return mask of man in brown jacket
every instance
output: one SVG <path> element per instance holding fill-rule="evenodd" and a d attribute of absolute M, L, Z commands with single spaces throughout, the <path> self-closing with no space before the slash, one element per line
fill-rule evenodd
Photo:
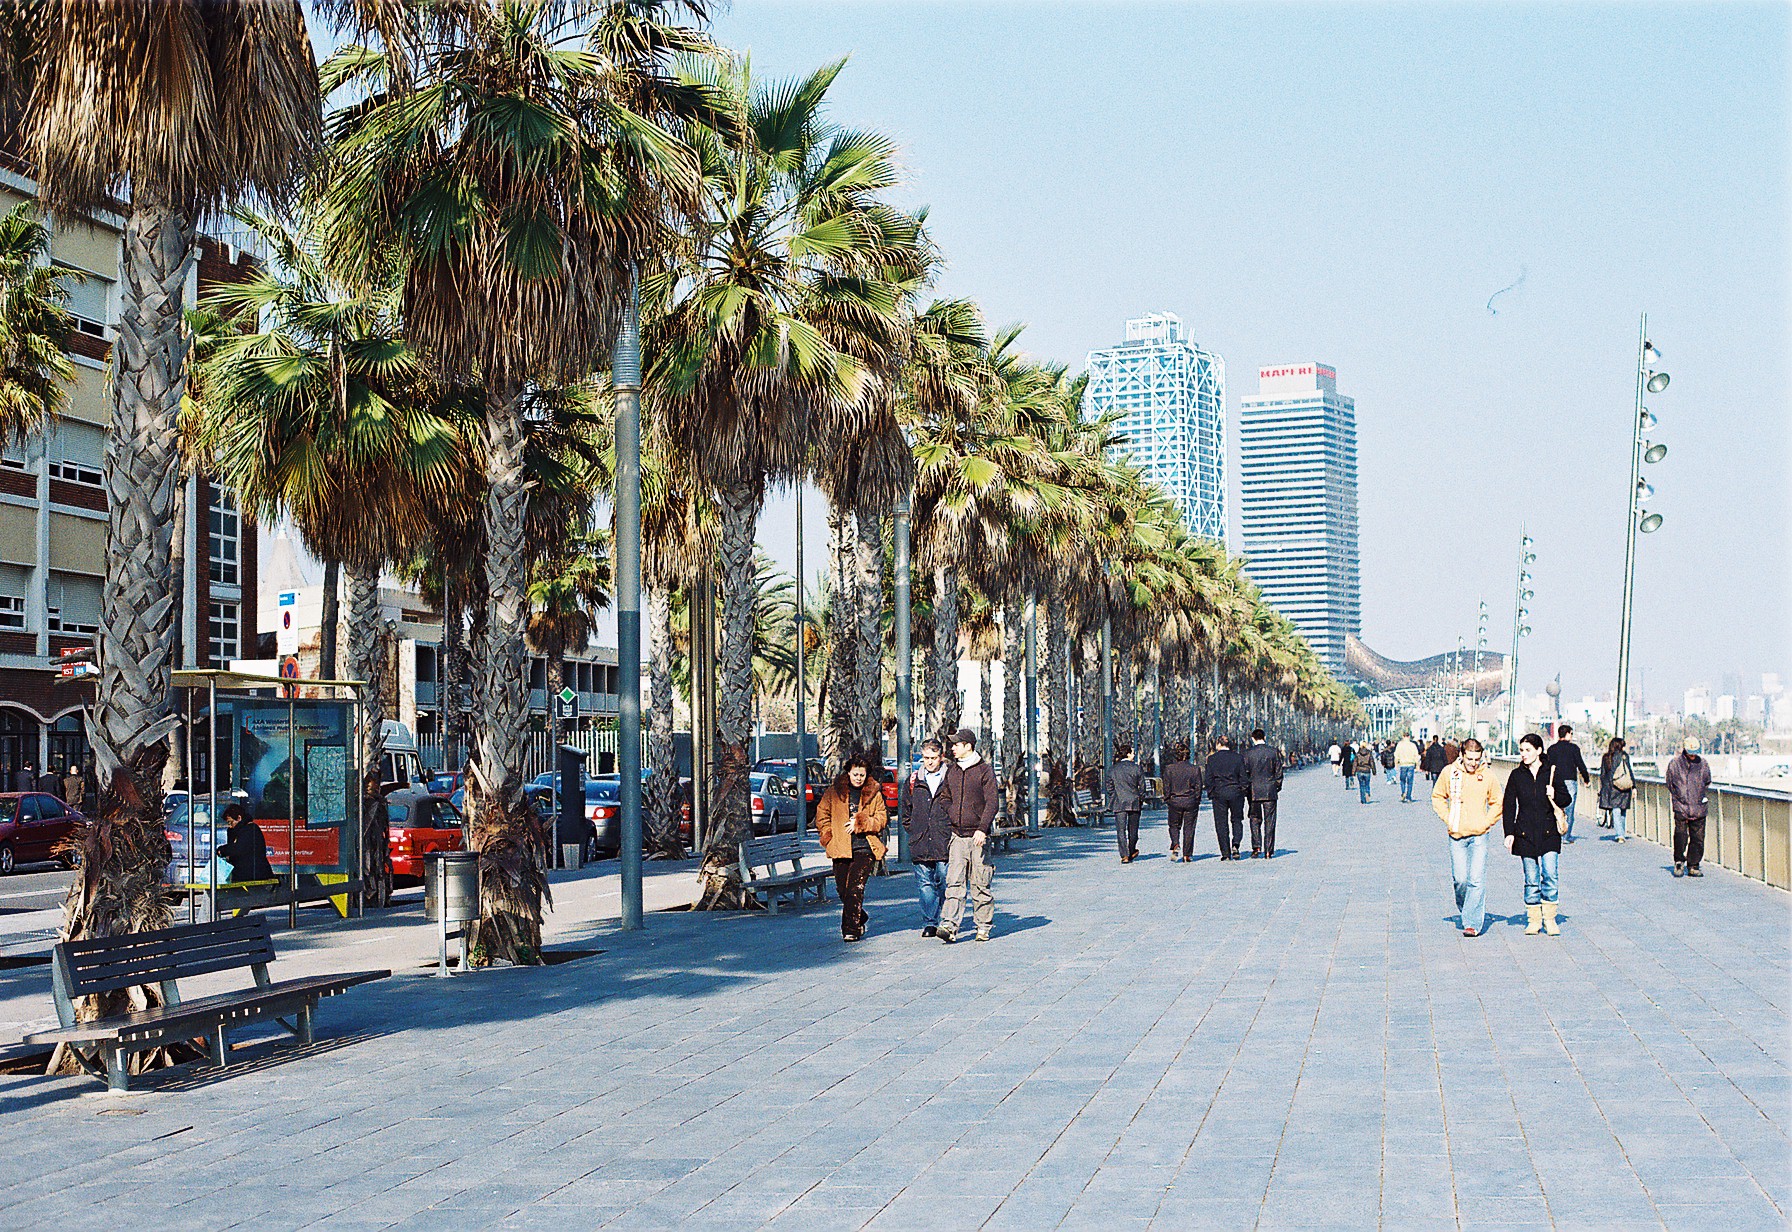
<path fill-rule="evenodd" d="M 1670 760 L 1665 772 L 1665 779 L 1670 794 L 1674 824 L 1674 876 L 1702 877 L 1701 865 L 1704 849 L 1708 810 L 1707 795 L 1711 781 L 1710 762 L 1700 757 L 1701 743 L 1696 737 L 1688 737 L 1684 742 L 1682 753 Z"/>
<path fill-rule="evenodd" d="M 1471 737 L 1462 742 L 1460 758 L 1446 766 L 1439 776 L 1431 797 L 1435 812 L 1446 825 L 1451 843 L 1451 861 L 1456 900 L 1463 937 L 1475 937 L 1485 930 L 1484 873 L 1489 830 L 1501 819 L 1502 785 L 1497 774 L 1484 764 L 1484 752 L 1478 740 Z"/>
<path fill-rule="evenodd" d="M 992 767 L 976 753 L 974 733 L 961 727 L 952 738 L 953 764 L 948 768 L 946 782 L 948 820 L 950 832 L 946 897 L 936 934 L 943 943 L 953 943 L 962 917 L 967 884 L 973 901 L 973 916 L 979 941 L 989 941 L 994 915 L 994 900 L 990 885 L 993 873 L 986 843 L 998 808 L 998 788 Z"/>

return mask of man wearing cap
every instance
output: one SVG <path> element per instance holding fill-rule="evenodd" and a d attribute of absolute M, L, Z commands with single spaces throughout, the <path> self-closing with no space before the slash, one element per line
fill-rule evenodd
<path fill-rule="evenodd" d="M 994 900 L 990 885 L 993 873 L 986 843 L 998 808 L 998 788 L 992 767 L 976 753 L 974 733 L 962 727 L 951 737 L 954 762 L 947 770 L 945 782 L 947 819 L 950 829 L 946 898 L 936 934 L 943 943 L 953 943 L 962 917 L 967 885 L 973 901 L 973 916 L 979 941 L 989 941 L 994 915 Z"/>
<path fill-rule="evenodd" d="M 1697 737 L 1687 737 L 1684 743 L 1683 751 L 1669 762 L 1665 776 L 1671 799 L 1674 818 L 1674 876 L 1702 877 L 1701 867 L 1707 817 L 1707 794 L 1711 781 L 1709 762 L 1700 756 L 1701 744 Z"/>

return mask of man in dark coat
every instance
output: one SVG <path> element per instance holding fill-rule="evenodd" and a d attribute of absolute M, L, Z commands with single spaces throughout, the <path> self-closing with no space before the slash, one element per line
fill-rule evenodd
<path fill-rule="evenodd" d="M 1557 738 L 1544 753 L 1544 761 L 1554 772 L 1558 781 L 1566 787 L 1570 800 L 1565 809 L 1568 828 L 1564 836 L 1564 843 L 1576 842 L 1574 835 L 1575 803 L 1580 785 L 1592 783 L 1590 773 L 1579 746 L 1571 739 L 1573 728 L 1566 723 L 1557 728 Z"/>
<path fill-rule="evenodd" d="M 946 897 L 936 935 L 945 944 L 955 941 L 968 889 L 979 942 L 990 938 L 994 914 L 994 900 L 990 885 L 994 873 L 987 843 L 998 806 L 998 787 L 992 767 L 976 753 L 974 733 L 961 727 L 952 738 L 953 761 L 946 772 L 944 805 L 950 830 Z"/>
<path fill-rule="evenodd" d="M 1421 766 L 1430 781 L 1434 783 L 1447 764 L 1444 747 L 1434 733 L 1421 758 Z"/>
<path fill-rule="evenodd" d="M 1139 819 L 1143 806 L 1144 780 L 1143 770 L 1134 758 L 1131 746 L 1123 742 L 1115 746 L 1116 761 L 1107 774 L 1106 781 L 1107 804 L 1114 814 L 1120 862 L 1126 864 L 1136 859 Z"/>
<path fill-rule="evenodd" d="M 1196 824 L 1203 788 L 1202 771 L 1189 760 L 1189 746 L 1180 742 L 1169 749 L 1169 759 L 1164 768 L 1164 791 L 1168 812 L 1168 826 L 1172 860 L 1187 862 L 1191 859 Z"/>
<path fill-rule="evenodd" d="M 1353 742 L 1347 739 L 1343 743 L 1340 762 L 1342 778 L 1347 790 L 1354 789 L 1354 781 L 1356 752 Z"/>
<path fill-rule="evenodd" d="M 1284 769 L 1280 751 L 1266 743 L 1266 732 L 1260 728 L 1252 731 L 1252 746 L 1243 754 L 1248 780 L 1249 811 L 1253 858 L 1272 858 L 1275 850 L 1275 834 L 1278 797 L 1283 784 Z"/>
<path fill-rule="evenodd" d="M 1236 860 L 1243 836 L 1243 814 L 1248 785 L 1248 774 L 1243 757 L 1231 748 L 1228 738 L 1221 736 L 1214 741 L 1215 750 L 1207 760 L 1205 771 L 1207 790 L 1213 806 L 1215 830 L 1222 860 Z"/>
<path fill-rule="evenodd" d="M 28 793 L 33 791 L 35 787 L 35 776 L 32 765 L 27 760 L 12 774 L 11 790 L 16 793 Z"/>
<path fill-rule="evenodd" d="M 217 854 L 231 865 L 230 882 L 273 881 L 274 876 L 267 854 L 265 835 L 257 823 L 250 819 L 242 805 L 233 803 L 224 810 L 224 819 L 229 827 L 227 841 L 219 846 Z"/>
<path fill-rule="evenodd" d="M 45 770 L 36 777 L 33 788 L 36 792 L 57 796 L 61 795 L 61 778 L 50 767 L 46 766 Z"/>
<path fill-rule="evenodd" d="M 936 937 L 945 893 L 952 830 L 948 813 L 947 772 L 939 740 L 929 739 L 922 744 L 921 767 L 911 778 L 902 807 L 901 817 L 915 871 L 918 898 L 923 924 L 922 937 Z"/>
<path fill-rule="evenodd" d="M 1674 822 L 1674 876 L 1702 877 L 1701 868 L 1708 812 L 1707 794 L 1711 781 L 1710 763 L 1699 755 L 1702 745 L 1696 737 L 1687 737 L 1681 753 L 1670 760 L 1664 775 L 1670 795 Z"/>

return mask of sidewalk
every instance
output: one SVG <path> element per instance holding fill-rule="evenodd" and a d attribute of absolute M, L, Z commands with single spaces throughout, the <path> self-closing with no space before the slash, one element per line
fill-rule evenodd
<path fill-rule="evenodd" d="M 323 1003 L 313 1050 L 249 1046 L 227 1072 L 187 1067 L 146 1078 L 142 1094 L 114 1098 L 93 1081 L 0 1075 L 0 1208 L 15 1227 L 81 1226 L 128 1211 L 133 1228 L 383 1228 L 1172 1229 L 1783 1229 L 1792 1206 L 1792 1081 L 1788 1069 L 1791 897 L 1719 870 L 1694 883 L 1668 877 L 1666 852 L 1646 844 L 1577 843 L 1562 856 L 1564 937 L 1525 937 L 1517 861 L 1489 857 L 1489 934 L 1467 941 L 1454 926 L 1446 846 L 1430 809 L 1382 797 L 1365 807 L 1321 769 L 1289 776 L 1275 861 L 1216 862 L 1208 814 L 1195 864 L 1168 862 L 1161 814 L 1147 819 L 1138 863 L 1118 865 L 1111 829 L 1049 832 L 999 862 L 995 940 L 944 946 L 917 936 L 910 879 L 874 880 L 867 940 L 841 945 L 837 904 L 785 914 L 658 913 L 633 935 L 601 922 L 556 929 L 553 945 L 603 952 L 555 967 L 426 978 L 427 942 L 409 951 L 413 972 Z M 318 930 L 318 969 L 392 965 L 352 930 Z"/>

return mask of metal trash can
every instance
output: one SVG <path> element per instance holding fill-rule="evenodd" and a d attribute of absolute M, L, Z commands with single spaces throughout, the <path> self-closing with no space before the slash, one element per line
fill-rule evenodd
<path fill-rule="evenodd" d="M 467 966 L 467 942 L 465 925 L 479 917 L 479 882 L 477 853 L 463 852 L 428 852 L 424 861 L 425 916 L 437 925 L 439 933 L 439 952 L 438 975 L 446 976 L 450 973 L 447 963 L 447 941 L 451 931 L 458 933 L 461 943 L 460 965 L 464 971 Z"/>
<path fill-rule="evenodd" d="M 561 868 L 567 870 L 583 869 L 584 864 L 584 853 L 585 849 L 583 843 L 562 843 L 560 847 L 561 855 Z"/>

